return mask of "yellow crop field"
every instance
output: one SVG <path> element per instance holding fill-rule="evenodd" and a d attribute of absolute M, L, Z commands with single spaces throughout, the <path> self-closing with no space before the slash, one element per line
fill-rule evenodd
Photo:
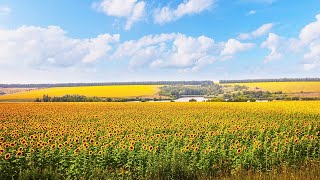
<path fill-rule="evenodd" d="M 60 87 L 41 89 L 12 94 L 8 94 L 6 95 L 0 96 L 0 100 L 11 100 L 32 99 L 41 98 L 44 94 L 48 94 L 50 96 L 55 96 L 59 97 L 68 94 L 73 95 L 71 94 L 83 95 L 89 97 L 94 97 L 92 96 L 101 97 L 110 97 L 114 98 L 127 97 L 153 96 L 157 94 L 160 86 L 154 85 L 125 85 L 123 86 L 95 86 L 73 87 Z"/>
<path fill-rule="evenodd" d="M 285 93 L 291 93 L 310 92 L 320 92 L 320 82 L 262 82 L 258 83 L 232 83 L 227 85 L 243 85 L 248 87 L 252 90 L 259 88 L 259 90 L 263 90 L 272 92 L 281 91 Z"/>
<path fill-rule="evenodd" d="M 296 167 L 303 166 L 308 162 L 315 162 L 320 160 L 320 102 L 282 102 L 260 103 L 0 103 L 0 179 L 12 179 L 37 177 L 41 179 L 202 179 L 223 174 L 234 174 L 242 170 L 255 171 L 270 171 L 274 169 L 284 171 L 292 166 Z M 309 179 L 318 179 L 314 176 Z"/>

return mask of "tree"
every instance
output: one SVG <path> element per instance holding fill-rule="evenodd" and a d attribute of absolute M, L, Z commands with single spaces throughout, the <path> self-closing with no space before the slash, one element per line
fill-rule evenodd
<path fill-rule="evenodd" d="M 43 95 L 43 100 L 42 98 L 43 102 L 50 102 L 51 101 L 51 97 L 47 94 L 48 95 Z"/>

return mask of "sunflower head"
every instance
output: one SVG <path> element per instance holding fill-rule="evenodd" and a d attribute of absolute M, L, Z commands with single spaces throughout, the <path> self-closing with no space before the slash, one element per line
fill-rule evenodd
<path fill-rule="evenodd" d="M 7 153 L 5 156 L 5 160 L 8 160 L 10 157 L 10 153 Z"/>

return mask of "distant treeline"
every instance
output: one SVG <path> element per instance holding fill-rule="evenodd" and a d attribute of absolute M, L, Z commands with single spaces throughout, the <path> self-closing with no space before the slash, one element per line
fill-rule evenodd
<path fill-rule="evenodd" d="M 128 102 L 137 101 L 141 102 L 152 101 L 170 100 L 172 99 L 153 98 L 143 98 L 139 97 L 131 98 L 109 98 L 91 97 L 87 97 L 83 95 L 76 95 L 78 94 L 72 95 L 68 95 L 68 94 L 61 97 L 51 97 L 48 95 L 43 95 L 43 97 L 41 98 L 37 98 L 36 97 L 35 102 Z"/>
<path fill-rule="evenodd" d="M 212 85 L 214 81 L 146 81 L 142 82 L 116 82 L 96 83 L 67 83 L 47 84 L 0 84 L 0 87 L 5 88 L 41 88 L 60 87 L 68 87 L 87 86 L 106 86 L 125 85 Z"/>
<path fill-rule="evenodd" d="M 253 79 L 237 80 L 222 80 L 218 81 L 222 84 L 225 83 L 248 83 L 265 82 L 305 82 L 320 81 L 320 78 L 282 78 L 278 79 Z"/>
<path fill-rule="evenodd" d="M 224 92 L 221 85 L 216 84 L 210 84 L 212 85 L 193 86 L 183 86 L 179 85 L 173 86 L 164 86 L 160 88 L 160 92 L 159 94 L 164 96 L 168 96 L 176 98 L 176 99 L 186 95 L 203 96 L 216 95 L 223 94 Z"/>

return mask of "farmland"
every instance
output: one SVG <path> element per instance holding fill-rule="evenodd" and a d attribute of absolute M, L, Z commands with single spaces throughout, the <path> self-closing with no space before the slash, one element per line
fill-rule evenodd
<path fill-rule="evenodd" d="M 303 92 L 306 93 L 320 93 L 320 82 L 318 81 L 316 82 L 260 82 L 240 83 L 231 83 L 228 85 L 237 85 L 246 86 L 250 88 L 252 90 L 260 90 L 274 92 L 281 91 L 284 93 L 299 93 Z"/>
<path fill-rule="evenodd" d="M 57 87 L 40 89 L 34 90 L 0 96 L 0 100 L 18 100 L 29 99 L 33 100 L 37 98 L 41 98 L 45 94 L 51 96 L 63 96 L 67 94 L 73 94 L 82 95 L 90 97 L 96 96 L 99 97 L 152 97 L 157 94 L 159 90 L 159 85 L 122 85 L 120 86 L 93 86 L 71 87 Z"/>
<path fill-rule="evenodd" d="M 234 174 L 245 172 L 268 172 L 272 170 L 284 171 L 289 168 L 303 166 L 307 163 L 319 162 L 320 158 L 320 101 L 312 102 L 281 102 L 259 103 L 0 103 L 0 161 L 1 179 L 24 177 L 85 179 L 118 178 L 132 178 L 137 179 L 152 178 L 192 179 Z M 311 175 L 306 172 L 306 176 Z"/>

